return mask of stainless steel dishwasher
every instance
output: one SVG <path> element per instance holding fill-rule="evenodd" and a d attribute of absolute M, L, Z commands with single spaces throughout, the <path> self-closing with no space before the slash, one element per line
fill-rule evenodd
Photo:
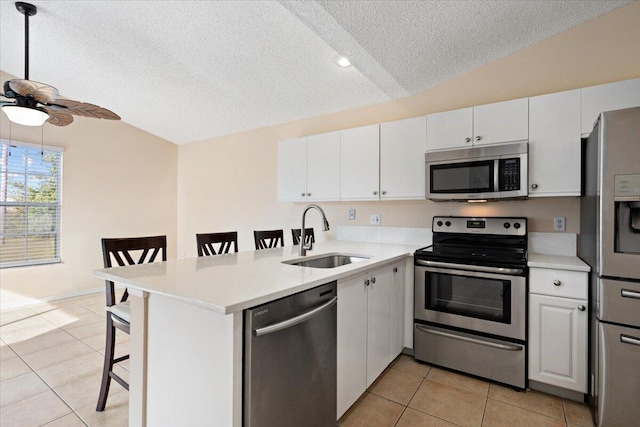
<path fill-rule="evenodd" d="M 323 427 L 336 425 L 336 398 L 337 376 L 336 370 L 337 356 L 336 352 L 337 336 L 337 282 L 330 283 L 244 311 L 244 374 L 243 425 L 247 427 L 285 427 L 314 426 Z"/>

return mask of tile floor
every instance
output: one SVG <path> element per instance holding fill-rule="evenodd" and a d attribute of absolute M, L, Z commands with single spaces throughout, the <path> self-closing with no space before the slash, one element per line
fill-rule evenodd
<path fill-rule="evenodd" d="M 0 423 L 3 427 L 20 426 L 74 427 L 79 426 L 128 426 L 128 393 L 113 380 L 106 410 L 101 413 L 95 411 L 100 382 L 105 338 L 104 293 L 31 306 L 0 313 Z M 592 426 L 589 409 L 584 405 L 534 391 L 521 392 L 419 363 L 409 356 L 401 355 L 338 422 L 341 427 L 364 426 L 368 427 L 383 426 L 510 426 Z M 128 353 L 128 335 L 118 333 L 116 356 Z M 127 361 L 120 363 L 117 372 L 127 380 L 129 367 Z"/>
<path fill-rule="evenodd" d="M 0 423 L 1 427 L 20 426 L 74 427 L 79 426 L 128 426 L 128 392 L 113 380 L 105 411 L 100 413 L 95 410 L 101 379 L 105 338 L 105 297 L 103 293 L 35 305 L 0 313 Z M 117 331 L 116 357 L 128 353 L 129 336 Z M 128 378 L 128 361 L 123 361 L 116 370 L 124 379 Z"/>
<path fill-rule="evenodd" d="M 415 427 L 419 426 L 440 427 L 468 426 L 507 427 L 564 427 L 593 426 L 589 408 L 585 405 L 535 391 L 517 392 L 512 389 L 416 362 L 412 357 L 400 355 L 339 422 L 340 427 L 392 427 Z"/>

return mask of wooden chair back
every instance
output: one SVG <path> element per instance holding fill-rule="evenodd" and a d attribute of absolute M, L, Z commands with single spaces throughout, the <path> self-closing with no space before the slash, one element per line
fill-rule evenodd
<path fill-rule="evenodd" d="M 167 261 L 166 252 L 166 236 L 153 236 L 151 237 L 117 238 L 103 238 L 102 243 L 103 259 L 105 268 L 109 268 L 115 266 L 113 260 L 119 266 L 142 264 L 155 262 L 159 254 L 161 261 Z M 106 289 L 107 307 L 116 304 L 115 295 L 114 282 L 106 280 Z M 125 290 L 124 294 L 120 302 L 126 301 L 129 293 Z"/>
<path fill-rule="evenodd" d="M 305 243 L 307 246 L 310 242 L 315 244 L 314 229 L 312 228 L 305 228 Z M 294 245 L 298 245 L 300 244 L 301 234 L 301 229 L 292 229 L 292 235 L 293 243 Z"/>
<path fill-rule="evenodd" d="M 279 246 L 284 247 L 283 229 L 278 230 L 272 230 L 254 231 L 254 235 L 255 249 L 258 250 L 272 248 Z"/>
<path fill-rule="evenodd" d="M 228 253 L 233 245 L 234 252 L 238 252 L 237 237 L 238 233 L 235 231 L 231 232 L 226 232 L 210 233 L 196 234 L 198 257 L 216 255 Z"/>

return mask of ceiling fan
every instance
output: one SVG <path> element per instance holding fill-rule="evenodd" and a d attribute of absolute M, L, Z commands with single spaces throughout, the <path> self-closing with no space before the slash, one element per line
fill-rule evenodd
<path fill-rule="evenodd" d="M 23 125 L 34 126 L 41 126 L 46 121 L 57 126 L 67 126 L 73 122 L 73 115 L 114 120 L 120 120 L 119 116 L 111 111 L 93 104 L 58 98 L 59 93 L 56 88 L 43 83 L 29 80 L 29 17 L 37 14 L 37 7 L 31 4 L 22 2 L 15 2 L 16 9 L 25 16 L 25 79 L 14 79 L 4 82 L 4 93 L 0 93 L 0 96 L 15 101 L 8 101 L 0 100 L 0 105 L 10 121 Z"/>

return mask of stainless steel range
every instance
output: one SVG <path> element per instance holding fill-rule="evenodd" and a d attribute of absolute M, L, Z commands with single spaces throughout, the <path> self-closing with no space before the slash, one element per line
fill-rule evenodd
<path fill-rule="evenodd" d="M 520 388 L 526 388 L 527 249 L 527 218 L 481 217 L 433 217 L 433 245 L 415 252 L 414 338 L 415 358 L 422 361 L 475 375 Z"/>

